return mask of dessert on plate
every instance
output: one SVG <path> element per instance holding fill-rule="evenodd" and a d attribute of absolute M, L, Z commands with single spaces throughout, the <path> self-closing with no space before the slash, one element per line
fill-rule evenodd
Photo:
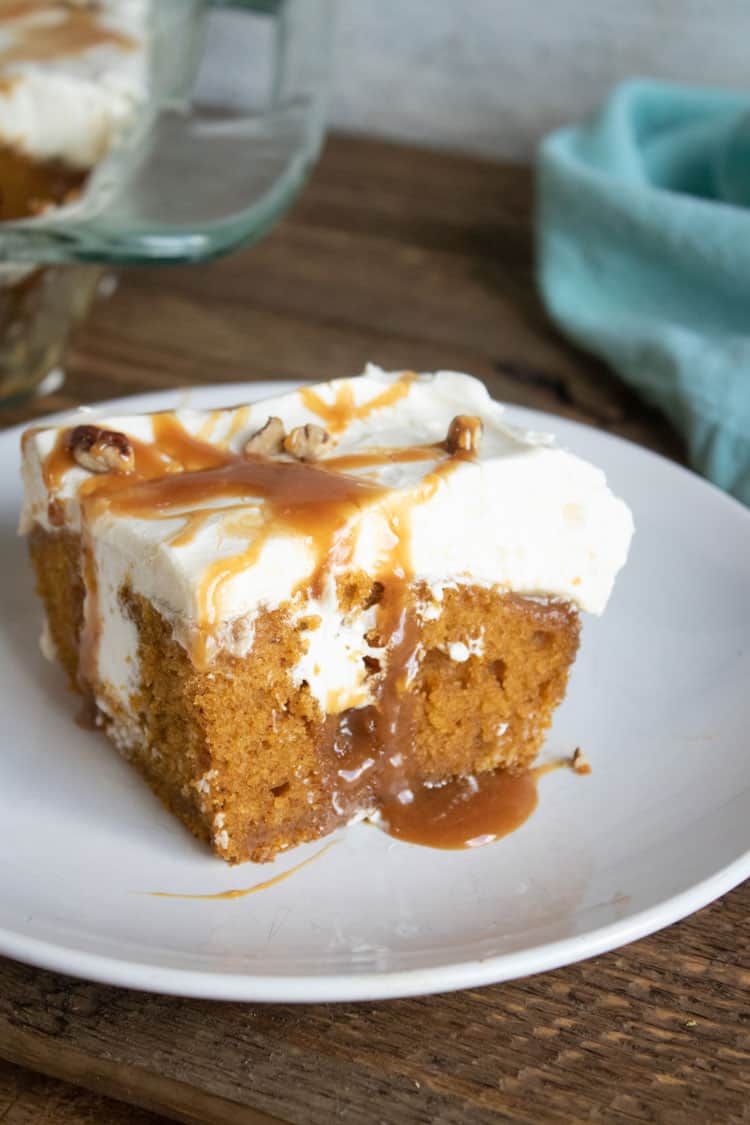
<path fill-rule="evenodd" d="M 577 651 L 580 611 L 601 614 L 629 547 L 633 524 L 627 505 L 612 495 L 600 470 L 557 446 L 550 436 L 513 428 L 478 379 L 450 372 L 388 374 L 371 365 L 362 376 L 303 388 L 262 402 L 211 411 L 184 410 L 146 415 L 80 413 L 55 426 L 28 430 L 23 437 L 23 521 L 46 614 L 43 647 L 90 702 L 98 724 L 171 810 L 226 861 L 261 860 L 364 817 L 397 829 L 401 815 L 453 784 L 468 802 L 498 770 L 523 775 L 538 753 Z"/>

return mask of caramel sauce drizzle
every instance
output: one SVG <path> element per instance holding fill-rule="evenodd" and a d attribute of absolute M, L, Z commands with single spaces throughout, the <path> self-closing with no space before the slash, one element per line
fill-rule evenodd
<path fill-rule="evenodd" d="M 328 567 L 350 549 L 342 532 L 362 507 L 386 496 L 389 490 L 373 481 L 330 470 L 324 461 L 318 464 L 244 456 L 216 446 L 187 432 L 173 413 L 164 413 L 153 416 L 154 439 L 149 443 L 129 438 L 134 454 L 134 471 L 126 474 L 109 473 L 87 477 L 78 490 L 84 527 L 105 509 L 116 515 L 156 520 L 173 514 L 184 519 L 183 527 L 172 537 L 172 545 L 186 545 L 214 514 L 228 510 L 216 501 L 238 501 L 227 509 L 237 516 L 238 511 L 259 500 L 266 502 L 253 521 L 252 535 L 245 550 L 216 560 L 202 576 L 198 603 L 204 608 L 193 655 L 199 666 L 207 664 L 210 629 L 217 617 L 222 587 L 257 560 L 271 532 L 280 528 L 305 538 L 312 546 L 316 564 L 307 581 L 313 593 L 320 594 Z M 63 430 L 43 465 L 43 476 L 53 501 L 65 474 L 76 465 Z M 81 647 L 95 653 L 95 637 Z"/>
<path fill-rule="evenodd" d="M 388 448 L 374 447 L 365 451 L 340 455 L 326 458 L 325 463 L 327 468 L 334 471 L 345 472 L 356 469 L 385 465 L 391 463 L 405 464 L 438 459 L 445 453 L 444 447 L 440 445 L 415 445 L 417 446 Z"/>
<path fill-rule="evenodd" d="M 266 520 L 259 505 L 254 507 L 244 503 L 230 506 L 207 507 L 184 515 L 185 522 L 182 528 L 173 534 L 168 540 L 169 545 L 176 548 L 189 545 L 210 520 L 217 516 L 222 519 L 222 535 L 238 538 L 248 538 L 259 533 Z M 236 514 L 233 520 L 232 513 Z"/>
<path fill-rule="evenodd" d="M 217 426 L 224 412 L 218 408 L 209 413 L 197 433 L 197 438 L 202 441 L 207 442 L 213 437 Z"/>
<path fill-rule="evenodd" d="M 272 531 L 282 528 L 311 541 L 318 564 L 309 579 L 313 590 L 319 592 L 326 563 L 339 533 L 365 503 L 385 494 L 386 490 L 373 482 L 330 472 L 324 468 L 301 462 L 273 461 L 258 457 L 243 457 L 218 451 L 211 447 L 213 458 L 221 462 L 210 467 L 194 468 L 152 479 L 136 480 L 129 476 L 107 477 L 99 481 L 85 482 L 96 496 L 105 497 L 109 510 L 118 515 L 130 515 L 142 518 L 158 518 L 172 513 L 197 515 L 190 530 L 184 529 L 181 535 L 183 541 L 205 517 L 200 508 L 220 498 L 251 501 L 259 499 L 266 501 L 267 513 L 263 525 L 243 552 L 218 559 L 205 571 L 201 583 L 200 597 L 205 623 L 212 625 L 217 615 L 221 590 L 234 576 L 253 565 Z"/>
<path fill-rule="evenodd" d="M 247 428 L 252 411 L 252 406 L 248 403 L 234 408 L 229 428 L 223 443 L 225 449 L 234 437 L 242 431 Z"/>
<path fill-rule="evenodd" d="M 465 451 L 449 452 L 443 444 L 392 449 L 379 448 L 311 463 L 238 454 L 203 440 L 217 425 L 211 415 L 197 437 L 187 432 L 172 412 L 153 416 L 154 441 L 148 444 L 131 439 L 134 453 L 133 472 L 93 474 L 79 488 L 83 529 L 83 564 L 89 589 L 81 647 L 81 685 L 93 680 L 99 631 L 96 583 L 88 527 L 102 511 L 145 519 L 180 516 L 185 522 L 170 542 L 184 546 L 218 512 L 240 531 L 246 519 L 247 545 L 242 551 L 216 560 L 204 573 L 199 594 L 203 612 L 193 653 L 196 664 L 206 666 L 223 586 L 256 561 L 270 533 L 280 530 L 304 537 L 312 546 L 315 565 L 301 586 L 309 595 L 320 596 L 326 580 L 346 564 L 354 544 L 349 528 L 364 508 L 378 503 L 392 533 L 392 545 L 378 575 L 381 594 L 377 606 L 375 646 L 387 651 L 386 667 L 373 675 L 373 703 L 326 716 L 317 739 L 319 759 L 331 764 L 332 790 L 340 820 L 362 807 L 379 807 L 382 824 L 395 837 L 443 848 L 472 847 L 497 839 L 524 822 L 536 806 L 536 772 L 514 776 L 502 770 L 430 788 L 413 775 L 412 754 L 415 738 L 415 694 L 409 689 L 419 672 L 421 631 L 412 587 L 411 512 L 432 496 L 455 465 L 475 455 Z M 319 408 L 328 425 L 341 428 L 353 417 L 362 417 L 406 394 L 413 376 L 400 380 L 371 402 L 355 407 L 348 383 L 338 388 L 336 402 L 328 407 L 310 389 L 301 393 L 309 409 Z M 434 468 L 412 489 L 395 492 L 364 476 L 349 475 L 346 470 L 399 462 L 436 461 Z M 74 463 L 62 433 L 42 468 L 51 495 Z M 193 897 L 235 897 L 272 884 L 275 879 L 245 891 Z"/>
<path fill-rule="evenodd" d="M 359 405 L 355 403 L 353 387 L 350 382 L 343 382 L 336 390 L 333 403 L 326 403 L 318 394 L 308 387 L 301 388 L 299 393 L 305 407 L 324 421 L 329 432 L 334 435 L 343 431 L 354 420 L 364 420 L 377 410 L 393 405 L 408 395 L 410 387 L 416 378 L 416 373 L 410 372 L 405 374 L 372 399 Z"/>
<path fill-rule="evenodd" d="M 139 44 L 132 36 L 105 25 L 100 20 L 101 12 L 98 5 L 78 7 L 48 0 L 8 0 L 0 4 L 0 24 L 35 16 L 51 14 L 60 17 L 54 22 L 45 20 L 31 21 L 21 28 L 16 40 L 0 51 L 0 66 L 28 62 L 39 62 L 77 55 L 96 47 L 107 45 L 126 51 L 134 50 Z"/>

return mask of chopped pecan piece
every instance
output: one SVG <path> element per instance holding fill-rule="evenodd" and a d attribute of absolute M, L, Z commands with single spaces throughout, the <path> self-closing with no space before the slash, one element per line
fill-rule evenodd
<path fill-rule="evenodd" d="M 479 451 L 483 432 L 483 422 L 478 416 L 456 415 L 450 423 L 446 440 L 446 447 L 449 453 L 463 452 L 470 453 L 475 453 Z"/>
<path fill-rule="evenodd" d="M 291 455 L 301 461 L 315 460 L 322 456 L 332 443 L 329 433 L 323 428 L 311 423 L 294 428 L 284 440 L 284 449 Z"/>
<path fill-rule="evenodd" d="M 265 424 L 246 441 L 243 451 L 246 454 L 252 454 L 268 456 L 281 453 L 283 449 L 285 436 L 284 426 L 280 418 L 270 415 Z"/>
<path fill-rule="evenodd" d="M 78 465 L 92 472 L 101 473 L 112 471 L 124 473 L 133 471 L 135 464 L 134 452 L 128 437 L 121 432 L 106 430 L 92 424 L 78 425 L 69 431 L 67 438 L 67 446 Z"/>

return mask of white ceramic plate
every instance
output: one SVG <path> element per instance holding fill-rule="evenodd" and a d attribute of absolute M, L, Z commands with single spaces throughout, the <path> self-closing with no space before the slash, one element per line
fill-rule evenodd
<path fill-rule="evenodd" d="M 556 418 L 515 408 L 508 415 L 527 427 L 553 430 L 567 446 L 604 467 L 614 490 L 630 502 L 638 526 L 630 560 L 603 620 L 587 620 L 567 699 L 558 714 L 545 753 L 553 757 L 582 745 L 594 768 L 587 778 L 560 770 L 541 779 L 539 809 L 517 833 L 481 850 L 438 852 L 398 842 L 364 824 L 338 834 L 335 845 L 286 880 L 245 898 L 208 901 L 149 897 L 145 891 L 212 893 L 265 881 L 320 851 L 321 845 L 304 847 L 270 865 L 228 868 L 194 841 L 99 734 L 84 732 L 73 722 L 77 704 L 58 669 L 44 661 L 37 646 L 40 618 L 23 544 L 14 534 L 19 505 L 18 430 L 0 435 L 0 708 L 0 815 L 5 843 L 0 871 L 0 952 L 33 964 L 104 982 L 168 993 L 243 1000 L 332 1001 L 428 993 L 505 980 L 576 961 L 641 937 L 692 912 L 750 875 L 750 513 L 695 476 L 634 445 Z M 202 406 L 226 405 L 282 389 L 255 383 L 191 391 L 190 402 Z M 126 399 L 130 411 L 174 406 L 179 396 L 171 392 Z"/>

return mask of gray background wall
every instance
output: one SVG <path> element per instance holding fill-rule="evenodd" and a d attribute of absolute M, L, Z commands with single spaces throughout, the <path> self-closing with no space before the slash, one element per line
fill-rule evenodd
<path fill-rule="evenodd" d="M 541 134 L 558 124 L 579 118 L 597 104 L 606 89 L 619 78 L 637 74 L 750 88 L 750 0 L 339 0 L 335 61 L 330 118 L 340 128 L 498 157 L 528 157 Z"/>

